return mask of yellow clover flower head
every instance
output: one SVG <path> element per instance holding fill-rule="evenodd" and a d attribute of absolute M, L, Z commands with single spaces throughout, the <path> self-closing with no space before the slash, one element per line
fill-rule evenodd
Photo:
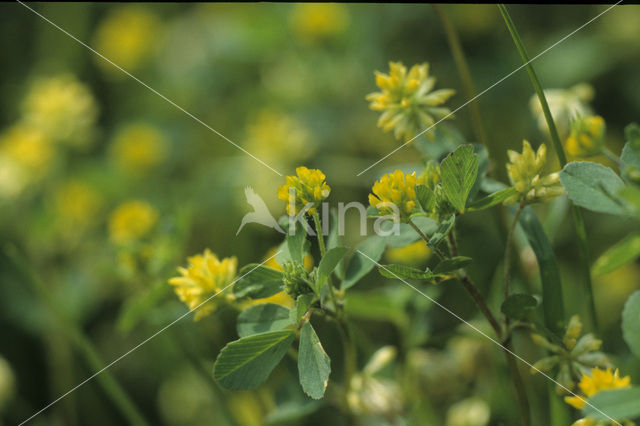
<path fill-rule="evenodd" d="M 443 89 L 432 91 L 436 81 L 434 77 L 429 77 L 429 63 L 413 65 L 408 72 L 406 67 L 400 62 L 389 62 L 390 74 L 376 73 L 376 85 L 382 90 L 366 96 L 372 110 L 383 112 L 379 118 L 378 124 L 385 132 L 393 129 L 396 139 L 409 140 L 418 134 L 423 127 L 428 127 L 434 124 L 436 120 L 441 119 L 450 114 L 450 110 L 442 105 L 456 92 L 451 89 Z"/>
<path fill-rule="evenodd" d="M 168 144 L 162 133 L 152 125 L 141 123 L 137 123 L 128 125 L 119 131 L 111 143 L 111 153 L 113 160 L 119 168 L 129 173 L 136 174 L 143 174 L 147 171 L 158 165 L 165 159 L 166 153 L 166 148 Z"/>
<path fill-rule="evenodd" d="M 565 397 L 565 402 L 578 409 L 583 409 L 585 406 L 585 400 L 593 396 L 600 391 L 623 388 L 627 388 L 631 386 L 631 380 L 630 376 L 620 377 L 617 368 L 614 373 L 609 367 L 605 370 L 594 367 L 591 371 L 591 375 L 583 374 L 579 384 L 580 389 L 584 395 L 582 398 L 575 396 L 569 396 Z"/>
<path fill-rule="evenodd" d="M 416 208 L 417 204 L 416 185 L 420 183 L 416 173 L 406 174 L 400 170 L 396 170 L 395 172 L 383 175 L 379 181 L 375 182 L 369 195 L 369 204 L 373 207 L 377 209 L 380 215 L 395 215 L 399 214 L 399 221 L 406 221 Z"/>
<path fill-rule="evenodd" d="M 331 189 L 325 181 L 325 174 L 318 169 L 309 169 L 305 167 L 298 167 L 296 170 L 296 176 L 286 176 L 286 184 L 278 187 L 278 198 L 287 203 L 286 210 L 289 215 L 294 216 L 309 203 L 313 206 L 307 210 L 310 214 L 314 214 L 318 205 L 329 196 Z"/>
<path fill-rule="evenodd" d="M 62 75 L 38 80 L 32 86 L 23 103 L 24 120 L 29 125 L 41 131 L 52 139 L 78 147 L 85 147 L 91 142 L 94 131 L 94 127 L 98 114 L 98 107 L 92 94 L 88 87 L 71 75 Z"/>
<path fill-rule="evenodd" d="M 233 295 L 229 293 L 223 297 L 211 297 L 223 290 L 232 283 L 236 276 L 237 264 L 237 257 L 231 257 L 220 259 L 207 248 L 204 253 L 188 257 L 189 267 L 178 267 L 179 277 L 170 278 L 169 284 L 175 287 L 174 290 L 179 299 L 187 305 L 190 310 L 197 309 L 194 320 L 198 320 L 214 311 L 219 300 L 233 301 Z"/>
<path fill-rule="evenodd" d="M 524 202 L 529 203 L 539 201 L 547 201 L 564 193 L 564 190 L 560 182 L 558 173 L 554 173 L 541 177 L 542 170 L 546 161 L 546 154 L 547 150 L 545 144 L 540 145 L 537 151 L 534 151 L 528 141 L 524 140 L 522 154 L 512 150 L 508 151 L 509 162 L 506 166 L 509 178 L 512 185 L 518 193 L 504 201 L 508 204 L 513 204 L 517 202 Z"/>
<path fill-rule="evenodd" d="M 111 214 L 109 220 L 109 232 L 111 241 L 115 244 L 120 245 L 124 245 L 135 242 L 148 234 L 156 224 L 158 220 L 158 213 L 149 203 L 137 200 L 133 200 L 124 203 L 117 207 Z"/>
<path fill-rule="evenodd" d="M 579 117 L 571 122 L 571 132 L 566 141 L 566 149 L 569 154 L 576 157 L 590 157 L 601 153 L 603 144 L 606 127 L 604 119 L 600 116 L 595 116 Z"/>
<path fill-rule="evenodd" d="M 292 29 L 301 37 L 305 39 L 311 40 L 327 38 L 342 33 L 347 27 L 349 20 L 348 11 L 344 5 L 337 3 L 302 3 L 293 6 L 291 21 Z"/>

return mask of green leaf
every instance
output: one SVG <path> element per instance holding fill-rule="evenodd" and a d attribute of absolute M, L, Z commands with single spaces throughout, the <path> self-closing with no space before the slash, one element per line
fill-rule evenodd
<path fill-rule="evenodd" d="M 510 187 L 493 193 L 479 200 L 475 201 L 469 205 L 468 211 L 477 211 L 487 209 L 499 204 L 503 203 L 505 200 L 514 195 L 517 194 L 517 189 Z"/>
<path fill-rule="evenodd" d="M 624 182 L 620 178 L 613 170 L 600 164 L 589 162 L 573 162 L 566 165 L 560 173 L 560 180 L 567 192 L 570 199 L 577 205 L 593 211 L 618 215 L 624 215 L 628 213 L 623 202 L 616 195 L 624 186 Z"/>
<path fill-rule="evenodd" d="M 297 297 L 296 304 L 291 308 L 292 314 L 296 317 L 292 320 L 296 322 L 294 323 L 299 323 L 302 318 L 308 311 L 314 299 L 315 295 L 311 293 L 307 293 L 301 295 Z"/>
<path fill-rule="evenodd" d="M 627 141 L 623 148 L 621 155 L 621 160 L 624 166 L 622 168 L 624 176 L 632 181 L 637 182 L 640 180 L 640 127 L 636 123 L 632 123 L 625 128 L 625 136 Z"/>
<path fill-rule="evenodd" d="M 305 250 L 305 245 L 307 242 L 307 233 L 303 226 L 296 223 L 295 225 L 296 227 L 295 231 L 293 235 L 288 234 L 286 238 L 287 246 L 292 260 L 298 263 L 303 264 L 305 254 L 307 250 Z M 317 231 L 322 233 L 322 230 Z"/>
<path fill-rule="evenodd" d="M 344 247 L 336 247 L 327 251 L 321 260 L 318 266 L 317 274 L 316 290 L 319 291 L 325 283 L 332 273 L 345 254 L 348 250 Z"/>
<path fill-rule="evenodd" d="M 436 248 L 439 243 L 445 238 L 452 228 L 455 222 L 456 215 L 452 213 L 452 215 L 441 222 L 436 230 L 432 235 L 429 242 L 429 247 L 433 249 Z"/>
<path fill-rule="evenodd" d="M 288 309 L 280 305 L 266 303 L 249 307 L 238 316 L 237 321 L 237 330 L 240 337 L 246 337 L 252 335 L 263 333 L 271 331 L 281 330 L 293 324 L 290 318 Z"/>
<path fill-rule="evenodd" d="M 464 211 L 467 198 L 476 180 L 478 169 L 478 159 L 474 152 L 473 145 L 464 145 L 459 147 L 442 161 L 441 166 L 441 177 L 442 185 L 445 195 L 454 208 L 459 212 Z"/>
<path fill-rule="evenodd" d="M 623 337 L 634 354 L 640 359 L 640 291 L 636 291 L 630 296 L 625 305 L 622 315 L 622 327 Z"/>
<path fill-rule="evenodd" d="M 594 275 L 603 275 L 613 271 L 626 264 L 636 259 L 640 254 L 640 233 L 635 233 L 625 237 L 625 238 L 610 248 L 596 260 L 592 270 Z"/>
<path fill-rule="evenodd" d="M 227 344 L 220 353 L 214 365 L 214 377 L 220 385 L 228 389 L 241 390 L 253 389 L 264 382 L 288 350 L 295 337 L 295 332 L 291 330 L 281 330 L 248 336 Z"/>
<path fill-rule="evenodd" d="M 416 185 L 416 193 L 417 199 L 424 212 L 429 212 L 433 210 L 436 204 L 436 197 L 434 192 L 429 188 L 424 185 Z"/>
<path fill-rule="evenodd" d="M 608 421 L 612 418 L 617 420 L 632 419 L 636 418 L 640 416 L 640 387 L 616 389 L 597 392 L 593 397 L 588 399 L 588 403 L 583 410 L 584 415 L 594 419 Z"/>
<path fill-rule="evenodd" d="M 422 270 L 404 265 L 392 264 L 380 266 L 379 265 L 378 269 L 381 275 L 388 278 L 399 279 L 413 279 L 430 280 L 434 278 L 434 274 L 430 270 L 422 271 Z"/>
<path fill-rule="evenodd" d="M 275 269 L 258 264 L 249 264 L 240 269 L 239 276 L 247 275 L 237 281 L 233 288 L 233 293 L 238 298 L 248 297 L 254 299 L 259 299 L 269 297 L 281 291 L 283 283 L 283 276 L 282 272 Z"/>
<path fill-rule="evenodd" d="M 344 279 L 341 285 L 341 289 L 347 289 L 351 287 L 372 270 L 375 265 L 374 261 L 376 262 L 381 258 L 386 246 L 384 238 L 377 235 L 373 235 L 364 240 L 356 246 L 356 250 L 348 263 Z M 364 256 L 357 251 L 363 252 L 367 257 Z"/>
<path fill-rule="evenodd" d="M 302 327 L 298 352 L 298 362 L 299 380 L 304 392 L 313 399 L 319 399 L 323 397 L 328 383 L 329 376 L 331 371 L 330 360 L 323 348 L 311 324 L 307 321 Z"/>
<path fill-rule="evenodd" d="M 547 328 L 560 335 L 564 332 L 564 309 L 562 289 L 562 284 L 558 264 L 552 248 L 543 228 L 532 209 L 529 207 L 525 207 L 520 216 L 519 222 L 526 235 L 529 242 L 536 256 L 538 262 L 542 287 L 542 304 L 545 324 Z"/>
<path fill-rule="evenodd" d="M 455 271 L 466 266 L 472 262 L 471 258 L 463 256 L 459 256 L 447 259 L 442 261 L 434 268 L 433 273 L 436 274 L 447 274 Z"/>
<path fill-rule="evenodd" d="M 526 294 L 512 294 L 501 304 L 501 312 L 509 318 L 517 320 L 523 320 L 527 317 L 528 313 L 535 309 L 537 306 L 537 301 L 533 296 Z"/>

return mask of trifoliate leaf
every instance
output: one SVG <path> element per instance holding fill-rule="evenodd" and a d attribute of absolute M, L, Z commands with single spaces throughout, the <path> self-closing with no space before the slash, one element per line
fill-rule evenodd
<path fill-rule="evenodd" d="M 603 165 L 591 162 L 573 162 L 566 165 L 560 173 L 560 180 L 568 194 L 569 198 L 577 205 L 592 211 L 620 215 L 626 215 L 628 212 L 624 204 L 616 194 L 624 187 L 624 183 L 620 177 L 611 169 Z"/>
<path fill-rule="evenodd" d="M 319 399 L 323 397 L 327 386 L 330 373 L 331 372 L 330 359 L 324 350 L 311 324 L 307 320 L 302 327 L 300 337 L 300 342 L 298 352 L 298 362 L 299 380 L 303 390 L 307 395 L 314 399 Z"/>
<path fill-rule="evenodd" d="M 263 333 L 271 331 L 281 330 L 292 324 L 289 314 L 289 309 L 279 305 L 269 303 L 265 303 L 250 307 L 241 313 L 237 319 L 237 330 L 240 337 L 246 337 L 251 335 Z"/>
<path fill-rule="evenodd" d="M 441 171 L 441 180 L 443 189 L 446 197 L 453 207 L 459 212 L 465 211 L 464 210 L 468 196 L 476 180 L 478 169 L 478 159 L 474 152 L 473 145 L 464 145 L 459 147 L 452 153 L 447 156 L 442 162 L 440 167 Z"/>

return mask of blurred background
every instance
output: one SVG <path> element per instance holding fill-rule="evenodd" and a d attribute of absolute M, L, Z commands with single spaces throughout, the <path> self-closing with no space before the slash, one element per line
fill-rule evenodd
<path fill-rule="evenodd" d="M 208 247 L 220 256 L 238 256 L 239 265 L 263 260 L 281 236 L 266 227 L 249 225 L 236 237 L 242 215 L 249 211 L 243 189 L 251 185 L 276 216 L 285 213 L 275 191 L 285 180 L 18 3 L 0 4 L 0 274 L 0 424 L 18 424 L 186 311 L 166 282 L 187 257 Z M 365 95 L 376 90 L 373 70 L 387 72 L 390 59 L 411 65 L 428 61 L 439 88 L 454 88 L 457 93 L 447 105 L 453 110 L 467 100 L 441 21 L 431 5 L 297 4 L 74 4 L 28 3 L 34 9 L 286 176 L 300 165 L 322 169 L 332 190 L 331 202 L 365 201 L 370 186 L 382 173 L 416 162 L 418 150 L 409 145 L 359 177 L 355 175 L 398 146 L 393 136 L 375 127 L 378 113 L 369 110 Z M 350 295 L 350 307 L 357 329 L 360 367 L 382 346 L 393 346 L 397 355 L 374 379 L 362 381 L 358 420 L 367 424 L 436 424 L 459 425 L 518 424 L 502 354 L 426 300 L 417 300 L 411 290 L 371 273 Z M 219 349 L 236 338 L 234 310 L 222 310 L 197 323 L 186 318 L 32 420 L 30 424 L 116 424 L 131 420 L 122 413 L 132 403 L 150 424 L 347 424 L 351 421 L 332 408 L 331 401 L 311 401 L 299 390 L 294 361 L 286 360 L 263 387 L 253 392 L 223 392 L 209 374 Z M 620 152 L 625 124 L 640 120 L 640 7 L 618 6 L 533 63 L 545 88 L 570 89 L 585 82 L 593 91 L 584 101 L 607 121 L 607 148 Z M 487 135 L 491 176 L 505 182 L 506 149 L 520 149 L 523 137 L 536 144 L 548 141 L 529 105 L 533 91 L 523 69 L 477 100 Z M 442 7 L 459 35 L 478 93 L 522 64 L 495 5 L 447 5 Z M 504 227 L 487 211 L 461 220 L 461 252 L 474 258 L 472 273 L 495 307 L 500 303 L 500 263 L 504 249 Z M 627 295 L 640 287 L 640 266 L 634 262 L 594 283 L 605 345 L 623 371 L 640 381 L 640 367 L 631 363 L 619 329 L 620 312 Z M 511 6 L 510 11 L 532 57 L 601 12 L 603 6 Z M 583 312 L 576 276 L 578 254 L 565 199 L 539 209 L 563 270 L 567 314 Z M 587 213 L 589 239 L 593 258 L 640 224 Z M 444 304 L 472 319 L 476 316 L 472 301 L 454 283 L 428 290 Z M 522 367 L 535 411 L 546 412 L 545 381 Z M 429 253 L 417 246 L 385 255 L 388 261 L 428 265 Z M 469 107 L 448 121 L 469 142 L 475 142 Z M 514 285 L 537 280 L 535 260 L 526 247 L 521 247 L 524 268 Z M 338 335 L 329 331 L 321 337 L 340 377 L 340 350 Z M 542 352 L 523 338 L 515 342 L 526 359 L 537 360 Z M 122 396 L 120 404 L 105 396 L 105 387 Z"/>

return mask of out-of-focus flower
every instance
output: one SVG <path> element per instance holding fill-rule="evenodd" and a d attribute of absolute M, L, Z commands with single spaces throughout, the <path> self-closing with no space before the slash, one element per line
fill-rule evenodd
<path fill-rule="evenodd" d="M 4 358 L 0 356 L 0 413 L 3 409 L 9 403 L 13 396 L 15 389 L 15 377 L 10 365 Z"/>
<path fill-rule="evenodd" d="M 447 412 L 446 421 L 446 426 L 483 426 L 487 425 L 490 419 L 490 407 L 486 402 L 478 398 L 473 397 L 471 398 L 467 398 L 452 405 Z"/>
<path fill-rule="evenodd" d="M 22 124 L 18 124 L 7 129 L 0 137 L 0 198 L 10 198 L 17 195 L 28 185 L 43 178 L 50 171 L 55 154 L 55 148 L 45 134 L 36 128 Z"/>
<path fill-rule="evenodd" d="M 99 194 L 89 186 L 77 180 L 71 180 L 62 184 L 55 189 L 53 196 L 53 206 L 56 214 L 67 228 L 75 230 L 83 229 L 96 221 L 96 216 L 102 204 L 102 200 Z"/>
<path fill-rule="evenodd" d="M 292 161 L 300 161 L 309 157 L 315 152 L 315 146 L 311 141 L 309 133 L 300 122 L 289 115 L 266 109 L 257 114 L 247 127 L 247 150 L 258 157 L 270 163 L 277 162 L 288 164 Z"/>
<path fill-rule="evenodd" d="M 547 372 L 558 366 L 556 391 L 561 394 L 573 389 L 577 380 L 588 371 L 597 367 L 609 368 L 611 365 L 607 356 L 599 351 L 602 341 L 595 338 L 590 332 L 581 337 L 582 325 L 578 315 L 574 315 L 570 320 L 561 344 L 551 343 L 541 335 L 533 334 L 532 339 L 536 344 L 550 351 L 552 355 L 543 358 L 534 363 L 530 373 Z"/>
<path fill-rule="evenodd" d="M 601 154 L 603 145 L 606 126 L 604 119 L 600 116 L 588 116 L 586 117 L 578 117 L 572 120 L 570 136 L 566 140 L 565 145 L 567 153 L 575 157 L 589 157 Z"/>
<path fill-rule="evenodd" d="M 34 82 L 23 102 L 23 116 L 25 123 L 41 131 L 49 138 L 77 147 L 85 147 L 91 143 L 95 131 L 94 127 L 98 113 L 98 107 L 92 94 L 88 87 L 69 74 L 40 79 Z"/>
<path fill-rule="evenodd" d="M 233 282 L 236 275 L 237 263 L 237 257 L 224 258 L 221 260 L 213 253 L 209 249 L 205 249 L 204 253 L 188 257 L 189 267 L 178 267 L 179 276 L 169 279 L 169 284 L 174 286 L 176 295 L 192 310 L 202 304 L 197 310 L 194 319 L 198 320 L 212 312 L 220 301 L 233 301 L 234 297 L 230 292 L 221 294 L 215 297 L 211 297 L 220 292 Z"/>
<path fill-rule="evenodd" d="M 590 115 L 592 112 L 589 106 L 589 102 L 594 98 L 594 88 L 588 84 L 582 83 L 567 89 L 551 89 L 543 90 L 553 118 L 561 137 L 566 137 L 569 131 L 571 120 L 576 117 Z M 548 127 L 538 97 L 534 94 L 530 101 L 530 108 L 538 123 L 540 130 L 544 132 L 548 132 Z"/>
<path fill-rule="evenodd" d="M 419 265 L 425 262 L 430 257 L 432 252 L 422 240 L 419 240 L 404 247 L 398 248 L 388 248 L 385 254 L 386 258 L 390 263 L 394 263 L 410 265 Z"/>
<path fill-rule="evenodd" d="M 156 224 L 158 220 L 158 213 L 149 203 L 137 200 L 133 200 L 124 203 L 118 206 L 111 214 L 109 220 L 109 228 L 110 238 L 113 243 L 120 245 L 125 245 L 136 241 L 147 235 Z"/>
<path fill-rule="evenodd" d="M 598 368 L 593 368 L 590 375 L 583 373 L 582 377 L 578 385 L 584 395 L 583 397 L 573 396 L 565 396 L 565 402 L 578 409 L 583 409 L 586 405 L 585 400 L 593 396 L 600 391 L 613 389 L 626 388 L 631 387 L 631 380 L 630 376 L 620 377 L 617 368 L 614 373 L 609 367 L 605 370 Z"/>
<path fill-rule="evenodd" d="M 129 71 L 137 69 L 147 61 L 155 51 L 159 40 L 161 27 L 160 22 L 156 16 L 145 8 L 135 7 L 123 7 L 113 10 L 101 23 L 94 37 L 96 50 L 119 66 Z M 108 71 L 113 71 L 115 75 L 123 75 L 120 70 L 98 57 L 98 63 Z"/>
<path fill-rule="evenodd" d="M 253 391 L 237 391 L 230 393 L 228 401 L 230 410 L 229 411 L 238 424 L 249 426 L 260 426 L 264 424 L 265 415 L 266 415 L 263 402 L 257 392 Z"/>
<path fill-rule="evenodd" d="M 344 5 L 337 3 L 303 3 L 292 6 L 291 23 L 292 28 L 297 35 L 305 39 L 321 39 L 342 33 L 346 28 L 349 22 L 349 17 L 347 9 Z"/>
<path fill-rule="evenodd" d="M 309 203 L 313 206 L 307 210 L 310 214 L 314 214 L 318 205 L 329 196 L 331 189 L 325 181 L 325 175 L 319 169 L 309 169 L 305 167 L 297 167 L 296 172 L 297 176 L 286 176 L 286 184 L 278 188 L 278 198 L 287 203 L 286 210 L 289 215 L 294 216 Z"/>
<path fill-rule="evenodd" d="M 513 204 L 517 202 L 524 202 L 529 203 L 541 201 L 548 201 L 564 193 L 564 190 L 560 182 L 558 173 L 554 173 L 541 177 L 542 170 L 546 161 L 546 145 L 541 145 L 535 153 L 528 142 L 524 139 L 522 154 L 512 150 L 507 151 L 510 162 L 506 165 L 509 178 L 513 187 L 519 192 L 506 200 L 505 204 Z"/>
<path fill-rule="evenodd" d="M 442 106 L 456 91 L 449 89 L 432 90 L 437 80 L 429 75 L 429 63 L 412 66 L 408 73 L 402 62 L 389 62 L 390 71 L 388 75 L 376 71 L 376 84 L 382 91 L 368 94 L 365 98 L 371 102 L 370 109 L 377 111 L 383 111 L 378 121 L 378 127 L 382 128 L 385 132 L 393 129 L 396 139 L 409 140 L 417 135 L 423 127 L 427 128 L 435 123 L 436 119 L 441 119 L 450 114 L 449 108 Z M 433 132 L 427 132 L 428 136 Z"/>
<path fill-rule="evenodd" d="M 128 125 L 119 131 L 111 142 L 111 153 L 113 160 L 120 169 L 133 174 L 143 174 L 154 167 L 160 164 L 165 158 L 168 143 L 162 133 L 155 127 L 151 125 L 142 123 Z"/>
<path fill-rule="evenodd" d="M 391 173 L 383 175 L 379 181 L 375 182 L 369 195 L 369 202 L 371 206 L 377 209 L 380 215 L 399 215 L 399 220 L 406 221 L 417 206 L 415 186 L 420 183 L 416 173 L 406 174 L 399 169 Z"/>
<path fill-rule="evenodd" d="M 394 416 L 399 414 L 402 410 L 403 402 L 401 398 L 402 393 L 397 382 L 387 379 L 376 377 L 376 374 L 392 361 L 396 355 L 396 351 L 394 347 L 387 346 L 376 351 L 362 371 L 353 375 L 347 396 L 347 401 L 351 410 L 358 415 Z"/>

